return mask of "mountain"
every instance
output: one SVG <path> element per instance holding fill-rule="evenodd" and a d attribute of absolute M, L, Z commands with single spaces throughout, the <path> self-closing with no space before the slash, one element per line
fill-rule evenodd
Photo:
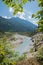
<path fill-rule="evenodd" d="M 0 17 L 0 31 L 8 31 L 21 32 L 34 32 L 36 30 L 37 26 L 29 21 L 21 19 L 17 17 L 15 17 L 17 18 L 13 17 L 10 19 L 6 19 L 2 17 Z"/>

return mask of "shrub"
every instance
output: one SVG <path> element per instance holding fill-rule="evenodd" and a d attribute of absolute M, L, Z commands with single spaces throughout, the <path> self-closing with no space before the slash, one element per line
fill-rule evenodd
<path fill-rule="evenodd" d="M 33 48 L 31 48 L 30 51 L 30 53 L 34 52 Z"/>
<path fill-rule="evenodd" d="M 15 55 L 13 54 L 16 53 L 11 50 L 11 45 L 6 41 L 6 37 L 2 37 L 4 38 L 0 38 L 0 65 L 15 65 L 16 63 L 16 61 L 14 59 Z"/>
<path fill-rule="evenodd" d="M 36 56 L 37 60 L 42 64 L 43 64 L 43 46 L 39 48 Z"/>

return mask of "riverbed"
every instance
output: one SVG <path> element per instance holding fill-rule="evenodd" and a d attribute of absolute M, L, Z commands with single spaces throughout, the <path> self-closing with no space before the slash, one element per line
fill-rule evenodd
<path fill-rule="evenodd" d="M 15 51 L 21 53 L 21 54 L 29 51 L 31 47 L 32 48 L 33 47 L 33 43 L 31 39 L 31 37 L 29 37 L 22 35 L 16 34 L 15 37 L 20 38 L 22 39 L 23 37 L 23 39 L 21 43 L 20 44 L 17 42 L 19 44 L 15 49 Z"/>

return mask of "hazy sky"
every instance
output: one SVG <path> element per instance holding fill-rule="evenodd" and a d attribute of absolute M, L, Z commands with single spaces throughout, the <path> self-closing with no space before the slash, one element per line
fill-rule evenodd
<path fill-rule="evenodd" d="M 36 23 L 34 22 L 36 20 L 31 18 L 32 13 L 35 13 L 38 9 L 39 11 L 39 8 L 37 2 L 36 1 L 34 2 L 28 3 L 30 2 L 27 3 L 23 6 L 24 10 L 25 11 L 21 14 L 19 11 L 18 14 L 15 16 L 21 18 L 21 19 L 25 19 L 31 21 L 33 21 L 33 23 Z M 2 16 L 6 18 L 8 17 L 12 17 L 13 8 L 12 10 L 12 8 L 8 8 L 6 5 L 1 2 L 1 0 L 0 1 L 0 16 Z"/>

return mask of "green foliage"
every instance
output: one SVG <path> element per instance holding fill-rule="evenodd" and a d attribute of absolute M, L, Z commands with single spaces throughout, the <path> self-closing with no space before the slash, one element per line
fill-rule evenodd
<path fill-rule="evenodd" d="M 37 0 L 39 6 L 42 7 L 43 7 L 43 0 Z"/>
<path fill-rule="evenodd" d="M 31 48 L 30 51 L 30 53 L 34 52 L 33 48 Z"/>
<path fill-rule="evenodd" d="M 40 10 L 36 12 L 36 13 L 32 15 L 32 19 L 33 17 L 38 19 L 38 27 L 37 31 L 39 32 L 42 31 L 43 33 L 43 0 L 36 0 L 38 3 L 39 8 L 40 6 Z"/>
<path fill-rule="evenodd" d="M 39 32 L 42 31 L 43 33 L 43 0 L 36 0 L 38 3 L 39 8 L 40 6 L 40 10 L 36 12 L 36 13 L 32 15 L 32 18 L 37 18 L 38 20 L 38 27 L 37 31 Z"/>
<path fill-rule="evenodd" d="M 20 57 L 18 52 L 16 52 L 14 50 L 12 50 L 12 45 L 7 40 L 9 38 L 10 35 L 14 34 L 13 32 L 12 34 L 10 32 L 9 33 L 6 32 L 4 34 L 0 32 L 0 34 L 2 34 L 2 37 L 0 37 L 0 65 L 16 65 L 17 61 L 20 61 L 22 60 L 25 59 L 25 54 L 21 55 Z M 9 36 L 8 35 L 9 35 Z"/>
<path fill-rule="evenodd" d="M 18 61 L 24 60 L 26 58 L 26 54 L 24 54 L 20 56 L 19 57 Z"/>
<path fill-rule="evenodd" d="M 9 7 L 13 8 L 14 12 L 13 10 L 13 15 L 17 14 L 19 12 L 23 12 L 23 5 L 29 1 L 32 2 L 30 1 L 35 1 L 33 0 L 3 0 L 1 1 Z"/>
<path fill-rule="evenodd" d="M 31 2 L 31 1 L 34 1 L 34 0 L 2 0 L 4 4 L 6 4 L 9 7 L 13 8 L 14 11 L 13 11 L 13 14 L 17 14 L 18 12 L 23 12 L 23 5 L 29 1 Z M 38 31 L 42 31 L 43 32 L 43 23 L 42 22 L 43 22 L 43 0 L 36 0 L 38 2 L 38 5 L 40 7 L 40 10 L 36 12 L 37 13 L 32 15 L 32 17 L 38 18 L 39 21 L 38 21 L 39 23 L 38 24 L 39 26 L 38 26 Z M 40 23 L 42 23 L 41 26 Z M 40 22 L 40 21 L 42 21 Z"/>
<path fill-rule="evenodd" d="M 19 11 L 22 12 L 23 12 L 23 4 L 24 4 L 29 0 L 2 0 L 4 4 L 5 4 L 9 7 L 13 8 L 14 12 L 12 13 L 15 14 L 19 12 Z"/>
<path fill-rule="evenodd" d="M 39 48 L 36 56 L 37 60 L 43 65 L 43 46 Z"/>
<path fill-rule="evenodd" d="M 15 65 L 16 61 L 11 58 L 14 58 L 14 54 L 12 50 L 9 49 L 11 49 L 11 45 L 6 41 L 6 37 L 2 37 L 4 38 L 0 38 L 0 64 L 3 65 L 10 65 L 12 62 L 12 65 Z M 13 61 L 14 61 L 14 62 L 13 63 Z M 10 62 L 11 62 L 11 63 L 10 64 Z"/>

